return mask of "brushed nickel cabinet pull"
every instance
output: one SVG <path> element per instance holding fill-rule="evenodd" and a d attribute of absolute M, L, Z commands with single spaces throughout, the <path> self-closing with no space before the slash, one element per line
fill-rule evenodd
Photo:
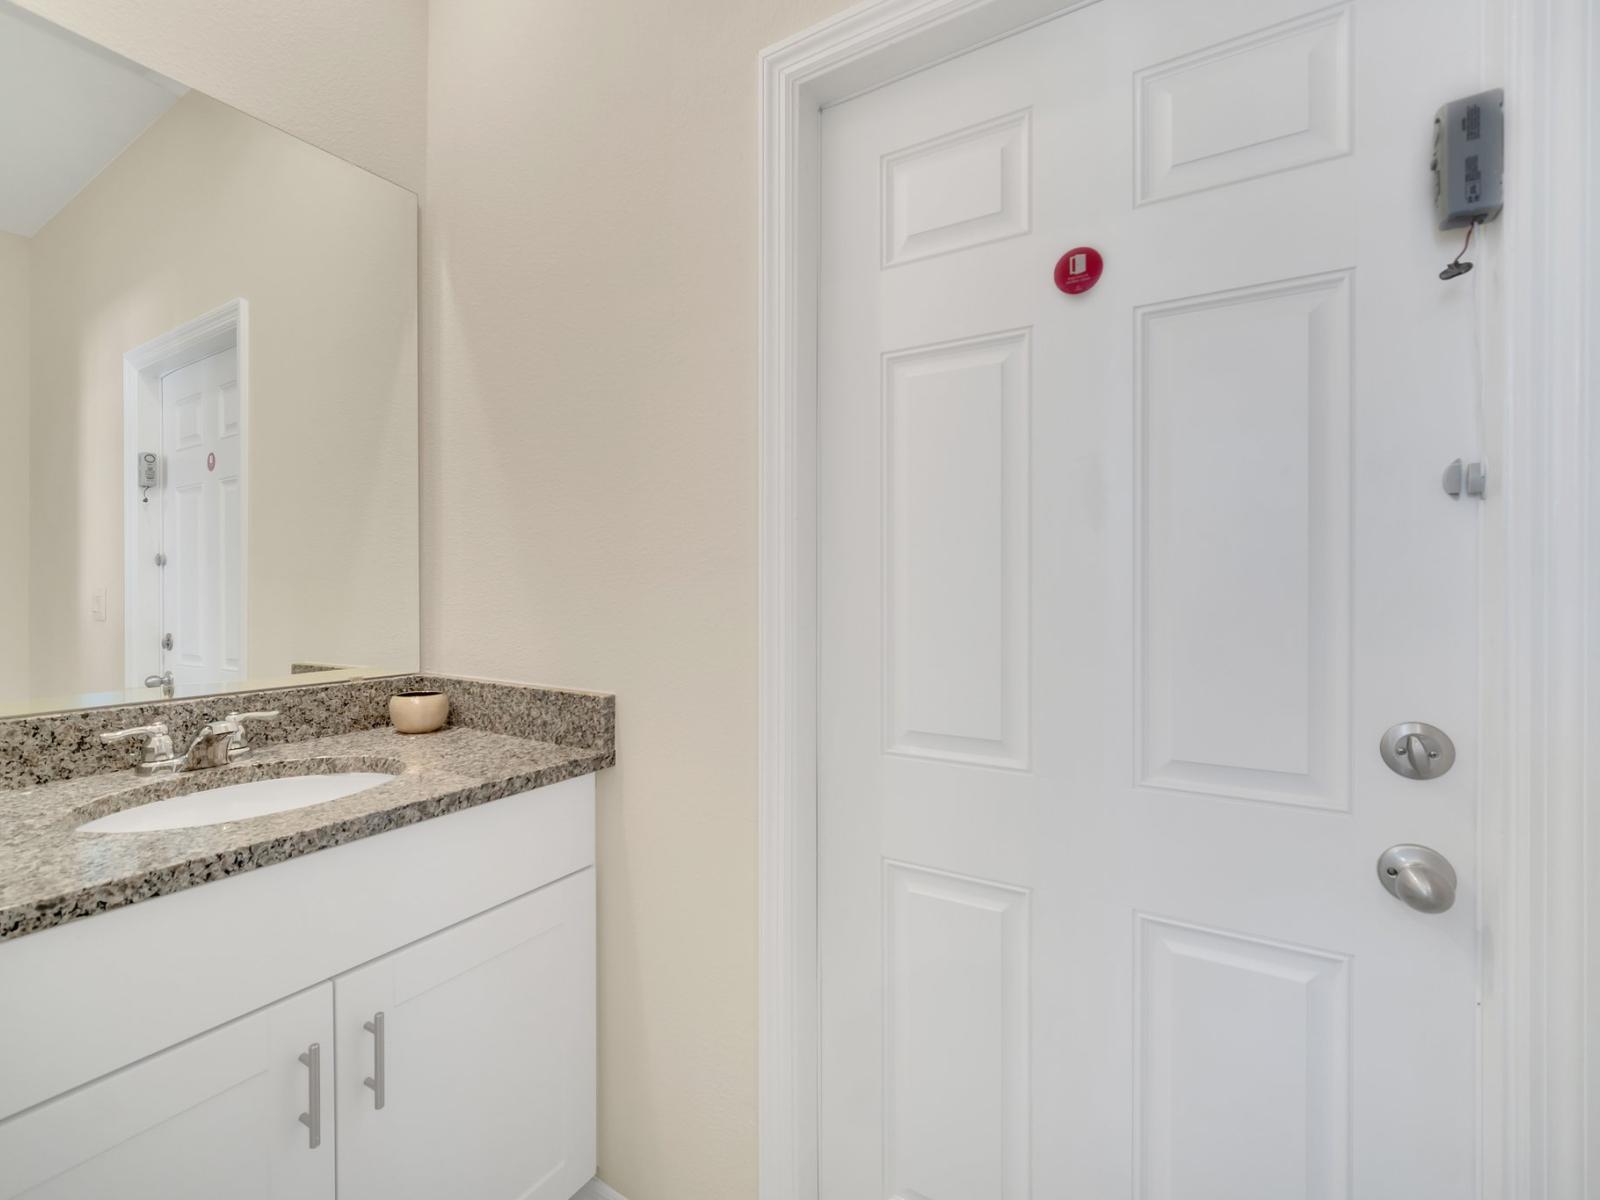
<path fill-rule="evenodd" d="M 372 1020 L 364 1023 L 363 1028 L 374 1036 L 374 1073 L 363 1080 L 364 1085 L 374 1091 L 374 1110 L 384 1109 L 386 1100 L 385 1079 L 385 1014 L 380 1011 L 375 1013 Z"/>
<path fill-rule="evenodd" d="M 306 1052 L 298 1055 L 298 1061 L 307 1067 L 309 1080 L 309 1111 L 300 1114 L 298 1120 L 309 1129 L 308 1148 L 314 1150 L 321 1145 L 322 1135 L 320 1043 L 312 1042 Z"/>

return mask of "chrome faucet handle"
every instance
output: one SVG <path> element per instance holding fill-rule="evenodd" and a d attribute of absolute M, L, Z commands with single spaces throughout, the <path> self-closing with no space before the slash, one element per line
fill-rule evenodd
<path fill-rule="evenodd" d="M 158 770 L 167 769 L 176 762 L 173 751 L 173 745 L 166 723 L 157 722 L 152 724 L 98 735 L 102 744 L 111 745 L 137 737 L 147 738 L 142 750 L 138 771 L 143 774 L 151 774 Z"/>
<path fill-rule="evenodd" d="M 149 725 L 125 729 L 120 731 L 101 733 L 98 739 L 105 744 L 113 744 L 139 736 L 154 736 L 165 735 L 169 732 L 167 726 L 163 723 L 157 722 Z"/>
<path fill-rule="evenodd" d="M 262 711 L 241 713 L 237 712 L 227 714 L 223 723 L 235 727 L 229 742 L 228 755 L 230 760 L 240 758 L 249 754 L 250 748 L 245 739 L 245 723 L 253 721 L 268 721 L 275 720 L 281 715 L 279 710 Z"/>

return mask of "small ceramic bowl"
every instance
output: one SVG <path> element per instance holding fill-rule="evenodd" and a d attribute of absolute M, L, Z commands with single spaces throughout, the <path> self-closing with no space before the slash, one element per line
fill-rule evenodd
<path fill-rule="evenodd" d="M 443 693 L 436 691 L 409 691 L 393 695 L 389 702 L 389 711 L 392 724 L 397 731 L 404 734 L 417 734 L 434 732 L 444 727 L 449 713 L 448 697 Z"/>

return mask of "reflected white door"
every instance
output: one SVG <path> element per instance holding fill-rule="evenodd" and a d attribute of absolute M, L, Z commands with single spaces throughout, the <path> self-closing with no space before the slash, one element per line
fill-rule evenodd
<path fill-rule="evenodd" d="M 1113 1200 L 1377 1200 L 1475 1195 L 1476 505 L 1443 494 L 1441 467 L 1476 452 L 1472 280 L 1437 279 L 1458 241 L 1433 232 L 1427 167 L 1435 107 L 1476 89 L 1478 15 L 1449 0 L 1357 5 L 1280 0 L 1106 0 L 825 111 L 819 324 L 819 910 L 822 1040 L 821 1175 L 823 1200 Z M 1375 859 L 1403 841 L 1433 845 L 1460 871 L 1460 899 L 1443 916 L 1413 912 L 1379 886 Z M 1416 719 L 1444 727 L 1460 751 L 1449 774 L 1421 783 L 1389 771 L 1377 754 L 1383 730 Z M 1085 295 L 1063 296 L 1051 279 L 1058 256 L 1083 244 L 1103 252 L 1105 278 Z"/>
<path fill-rule="evenodd" d="M 243 452 L 236 349 L 229 348 L 166 374 L 161 381 L 163 439 L 167 473 L 163 501 L 163 541 L 166 564 L 162 576 L 164 634 L 170 634 L 173 644 L 163 660 L 180 686 L 236 681 L 244 677 L 243 542 Z"/>

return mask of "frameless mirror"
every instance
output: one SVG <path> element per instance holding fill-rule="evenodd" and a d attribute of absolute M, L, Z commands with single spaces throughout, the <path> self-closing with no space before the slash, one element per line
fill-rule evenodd
<path fill-rule="evenodd" d="M 0 0 L 0 715 L 275 685 L 321 672 L 388 673 L 418 666 L 416 197 L 405 190 Z"/>

